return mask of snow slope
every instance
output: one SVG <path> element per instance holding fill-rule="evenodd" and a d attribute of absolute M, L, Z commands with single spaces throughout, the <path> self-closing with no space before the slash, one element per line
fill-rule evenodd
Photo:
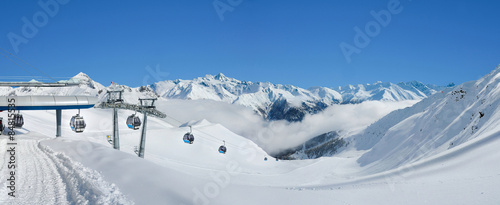
<path fill-rule="evenodd" d="M 23 197 L 12 199 L 6 193 L 6 166 L 0 167 L 4 184 L 0 190 L 0 201 L 6 204 L 14 204 L 35 202 L 45 204 L 57 203 L 62 204 L 125 204 L 132 202 L 138 204 L 479 204 L 499 204 L 498 185 L 500 181 L 500 152 L 496 152 L 500 144 L 500 110 L 498 106 L 500 95 L 500 67 L 484 77 L 433 95 L 408 108 L 395 111 L 374 123 L 359 134 L 344 137 L 350 144 L 334 156 L 309 160 L 277 161 L 253 142 L 228 130 L 225 126 L 202 119 L 165 119 L 149 118 L 146 145 L 145 159 L 138 158 L 134 153 L 134 148 L 139 142 L 140 131 L 127 129 L 124 122 L 130 111 L 119 111 L 121 150 L 113 150 L 106 140 L 106 135 L 111 134 L 111 111 L 102 109 L 81 110 L 88 126 L 83 134 L 72 133 L 68 126 L 63 126 L 63 136 L 55 139 L 55 111 L 23 111 L 26 123 L 23 129 L 18 130 L 19 160 L 18 193 Z M 195 144 L 184 144 L 181 136 L 188 131 L 187 125 L 194 126 Z M 228 152 L 222 155 L 216 151 L 222 140 L 226 141 Z M 74 111 L 63 111 L 63 122 L 68 122 Z M 2 134 L 0 145 L 4 147 L 6 137 Z M 230 115 L 231 110 L 218 110 L 223 114 Z M 6 118 L 4 111 L 0 116 Z M 1 149 L 2 155 L 8 154 Z"/>
<path fill-rule="evenodd" d="M 63 127 L 63 137 L 54 138 L 54 111 L 25 111 L 26 125 L 17 135 L 21 143 L 17 149 L 35 157 L 20 157 L 19 166 L 28 170 L 45 169 L 38 174 L 18 176 L 20 198 L 15 199 L 9 198 L 3 189 L 0 196 L 3 203 L 14 204 L 34 202 L 48 204 L 83 204 L 85 199 L 92 204 L 125 204 L 129 202 L 140 204 L 300 204 L 308 203 L 329 204 L 496 204 L 500 199 L 497 193 L 500 180 L 500 166 L 496 162 L 500 157 L 500 153 L 495 151 L 500 144 L 499 132 L 485 132 L 473 139 L 435 155 L 391 169 L 391 164 L 384 164 L 387 159 L 372 162 L 385 167 L 384 171 L 368 173 L 358 162 L 358 158 L 368 152 L 352 150 L 343 152 L 337 156 L 310 160 L 278 161 L 268 156 L 252 142 L 227 130 L 223 127 L 204 120 L 173 124 L 160 119 L 149 117 L 145 161 L 133 155 L 133 147 L 138 145 L 140 132 L 127 129 L 125 123 L 120 123 L 121 151 L 113 150 L 106 140 L 106 135 L 111 133 L 110 110 L 92 109 L 81 111 L 88 123 L 87 131 L 80 134 L 72 133 L 68 127 Z M 194 126 L 195 143 L 191 145 L 183 143 L 181 137 L 188 129 L 186 125 Z M 222 138 L 227 141 L 228 151 L 225 155 L 216 152 Z M 62 120 L 67 121 L 73 113 L 64 111 Z M 30 164 L 40 156 L 45 156 L 37 166 Z M 131 112 L 119 111 L 121 121 Z M 65 176 L 78 176 L 72 180 L 64 180 Z M 59 160 L 65 167 L 58 168 Z M 53 171 L 50 167 L 56 167 L 57 173 Z"/>
<path fill-rule="evenodd" d="M 115 185 L 102 180 L 102 176 L 96 171 L 83 166 L 79 163 L 69 158 L 63 153 L 55 153 L 49 148 L 40 144 L 40 140 L 47 139 L 38 133 L 27 132 L 19 135 L 21 136 L 16 147 L 17 169 L 15 169 L 16 187 L 15 198 L 6 194 L 12 190 L 7 185 L 13 185 L 6 179 L 12 177 L 8 174 L 12 169 L 7 169 L 7 160 L 10 159 L 10 154 L 4 150 L 10 149 L 5 138 L 0 139 L 0 144 L 5 152 L 1 160 L 1 164 L 5 165 L 0 168 L 1 174 L 2 184 L 0 200 L 1 204 L 68 204 L 72 203 L 79 204 L 133 204 L 133 202 L 126 198 Z"/>
<path fill-rule="evenodd" d="M 411 163 L 427 157 L 435 155 L 455 147 L 485 134 L 494 134 L 500 131 L 500 114 L 498 108 L 500 104 L 500 68 L 498 68 L 479 80 L 465 83 L 454 88 L 445 90 L 419 102 L 413 106 L 405 109 L 394 111 L 370 126 L 362 133 L 351 138 L 353 145 L 358 150 L 370 150 L 357 161 L 363 166 L 371 167 L 375 173 L 388 168 L 395 168 L 405 164 Z M 377 161 L 383 161 L 384 167 L 379 167 Z"/>

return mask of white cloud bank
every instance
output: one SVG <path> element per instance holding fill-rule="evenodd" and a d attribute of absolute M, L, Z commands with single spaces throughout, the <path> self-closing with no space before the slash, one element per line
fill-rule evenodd
<path fill-rule="evenodd" d="M 298 122 L 276 121 L 268 122 L 248 108 L 242 106 L 207 100 L 197 100 L 193 101 L 185 100 L 170 100 L 158 102 L 157 107 L 171 117 L 182 122 L 205 119 L 213 123 L 219 123 L 234 132 L 250 139 L 256 143 L 269 153 L 275 153 L 301 144 L 307 140 L 324 133 L 331 131 L 336 131 L 341 130 L 350 132 L 355 131 L 359 131 L 394 110 L 404 108 L 414 104 L 418 101 L 385 102 L 375 101 L 369 101 L 358 104 L 336 105 L 331 106 L 319 114 L 313 115 L 306 115 L 302 122 Z M 167 117 L 166 121 L 177 127 L 180 123 Z"/>

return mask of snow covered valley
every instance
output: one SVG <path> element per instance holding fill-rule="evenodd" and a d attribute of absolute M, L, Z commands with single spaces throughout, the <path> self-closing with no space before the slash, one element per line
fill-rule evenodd
<path fill-rule="evenodd" d="M 496 204 L 500 203 L 499 187 L 500 181 L 500 107 L 500 67 L 481 79 L 445 89 L 419 101 L 384 102 L 374 101 L 353 105 L 337 105 L 318 115 L 306 116 L 302 122 L 269 122 L 263 124 L 253 111 L 234 105 L 228 106 L 210 101 L 197 101 L 164 99 L 158 101 L 157 108 L 173 118 L 161 119 L 149 116 L 144 160 L 136 156 L 133 148 L 139 145 L 140 131 L 128 129 L 124 121 L 133 111 L 119 111 L 121 150 L 114 150 L 105 137 L 112 134 L 112 110 L 94 108 L 80 111 L 88 124 L 84 133 L 73 133 L 68 125 L 62 127 L 63 136 L 55 138 L 55 111 L 24 111 L 25 125 L 16 131 L 16 152 L 15 197 L 9 196 L 9 147 L 5 130 L 1 137 L 0 178 L 2 182 L 0 204 L 236 204 Z M 347 143 L 333 155 L 303 160 L 276 160 L 269 153 L 301 144 L 311 138 L 289 137 L 295 133 L 316 131 L 316 135 L 342 129 L 341 136 Z M 191 125 L 195 139 L 193 144 L 184 143 L 182 137 Z M 63 125 L 75 114 L 75 110 L 64 110 Z M 222 154 L 216 150 L 225 140 L 228 153 Z M 339 118 L 349 122 L 335 128 Z M 287 133 L 276 140 L 272 132 Z M 0 116 L 7 120 L 7 112 L 1 112 Z M 335 122 L 314 126 L 319 122 Z M 339 111 L 352 109 L 342 115 Z"/>

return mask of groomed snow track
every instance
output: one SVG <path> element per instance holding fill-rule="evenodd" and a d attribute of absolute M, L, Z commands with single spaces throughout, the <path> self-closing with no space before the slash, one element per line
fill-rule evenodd
<path fill-rule="evenodd" d="M 16 176 L 16 198 L 8 196 L 7 183 L 6 184 L 9 171 L 7 167 L 9 153 L 4 151 L 0 169 L 2 173 L 0 177 L 3 183 L 1 189 L 0 204 L 133 204 L 122 195 L 116 186 L 105 181 L 98 172 L 84 167 L 80 164 L 73 161 L 62 153 L 54 153 L 50 148 L 40 145 L 41 140 L 31 139 L 20 139 L 16 149 L 16 159 L 17 163 Z M 1 139 L 0 143 L 1 150 L 6 150 L 7 139 Z"/>

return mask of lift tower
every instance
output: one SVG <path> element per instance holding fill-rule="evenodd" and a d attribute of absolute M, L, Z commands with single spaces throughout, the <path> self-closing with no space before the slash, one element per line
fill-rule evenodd
<path fill-rule="evenodd" d="M 139 149 L 138 154 L 139 157 L 144 158 L 145 142 L 146 138 L 147 120 L 147 112 L 144 111 L 146 110 L 155 109 L 154 102 L 158 99 L 154 98 L 139 98 L 140 104 L 140 109 L 143 110 L 144 115 L 143 120 L 143 124 L 141 137 Z"/>
<path fill-rule="evenodd" d="M 106 109 L 107 108 L 113 108 L 113 145 L 114 149 L 120 149 L 119 141 L 118 124 L 118 118 L 117 109 L 123 109 L 130 110 L 142 113 L 144 114 L 144 119 L 143 119 L 141 139 L 140 144 L 140 148 L 136 152 L 139 157 L 144 158 L 145 142 L 147 126 L 147 116 L 154 116 L 160 118 L 165 118 L 166 114 L 162 113 L 161 111 L 157 110 L 154 104 L 157 98 L 139 98 L 140 104 L 141 105 L 125 103 L 122 97 L 123 93 L 123 89 L 116 89 L 116 86 L 115 89 L 110 89 L 107 91 L 108 95 L 107 101 L 102 102 L 94 107 Z"/>
<path fill-rule="evenodd" d="M 119 140 L 118 119 L 118 115 L 117 111 L 119 106 L 117 105 L 123 103 L 122 95 L 123 93 L 123 89 L 111 89 L 107 91 L 108 95 L 107 104 L 111 105 L 113 109 L 113 148 L 119 150 L 120 148 Z"/>

